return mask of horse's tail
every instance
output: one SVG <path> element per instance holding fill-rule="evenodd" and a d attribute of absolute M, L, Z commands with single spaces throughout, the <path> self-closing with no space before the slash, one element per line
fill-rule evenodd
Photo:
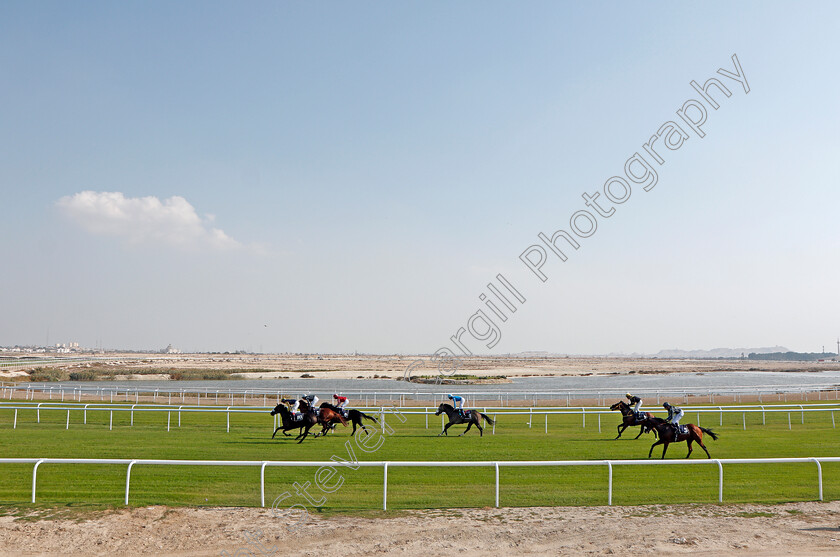
<path fill-rule="evenodd" d="M 378 423 L 378 420 L 374 417 L 368 415 L 360 411 L 358 411 L 360 417 L 365 418 L 371 420 L 375 423 Z"/>
<path fill-rule="evenodd" d="M 491 425 L 493 425 L 495 421 L 485 414 L 480 412 L 477 412 L 479 415 Z"/>
<path fill-rule="evenodd" d="M 709 435 L 713 440 L 717 440 L 719 436 L 710 429 L 703 427 L 698 426 L 701 431 Z"/>

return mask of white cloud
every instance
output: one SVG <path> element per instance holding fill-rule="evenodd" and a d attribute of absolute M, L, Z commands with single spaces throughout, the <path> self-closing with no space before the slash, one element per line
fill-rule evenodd
<path fill-rule="evenodd" d="M 212 226 L 215 217 L 209 215 L 203 219 L 197 214 L 195 209 L 184 197 L 174 196 L 162 201 L 154 196 L 130 198 L 119 192 L 106 192 L 85 191 L 60 198 L 56 203 L 60 210 L 75 223 L 91 234 L 123 238 L 132 244 L 163 244 L 184 249 L 207 248 L 218 250 L 240 249 L 242 245 L 221 230 Z"/>

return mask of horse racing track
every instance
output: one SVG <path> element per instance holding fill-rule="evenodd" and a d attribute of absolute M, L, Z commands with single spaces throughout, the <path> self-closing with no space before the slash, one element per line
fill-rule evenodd
<path fill-rule="evenodd" d="M 415 414 L 389 418 L 386 431 L 361 432 L 351 441 L 349 430 L 339 426 L 334 433 L 298 444 L 290 437 L 271 438 L 273 421 L 269 413 L 236 415 L 228 433 L 225 414 L 184 414 L 180 425 L 167 432 L 156 413 L 137 413 L 131 427 L 127 413 L 114 413 L 112 425 L 106 412 L 91 412 L 85 425 L 73 422 L 67 430 L 64 411 L 42 411 L 38 424 L 34 410 L 21 410 L 14 425 L 11 411 L 0 410 L 0 435 L 3 458 L 80 458 L 254 461 L 345 461 L 353 457 L 360 461 L 495 461 L 630 460 L 645 459 L 654 439 L 649 433 L 634 441 L 635 427 L 619 440 L 613 440 L 620 415 L 604 415 L 601 433 L 591 419 L 584 428 L 578 415 L 550 415 L 548 432 L 528 426 L 528 415 L 499 415 L 495 433 L 480 437 L 474 427 L 465 437 L 456 437 L 466 426 L 452 426 L 449 437 L 438 437 L 440 422 Z M 831 457 L 840 455 L 838 437 L 830 412 L 808 412 L 805 423 L 789 422 L 788 414 L 723 414 L 723 425 L 704 423 L 721 436 L 718 440 L 704 439 L 713 459 L 754 458 Z M 260 467 L 216 466 L 137 466 L 131 472 L 131 505 L 260 506 Z M 266 505 L 303 508 L 318 512 L 352 512 L 382 508 L 383 468 L 351 467 L 338 464 L 332 477 L 329 468 L 268 466 L 264 471 Z M 387 470 L 388 509 L 463 507 L 492 507 L 495 503 L 495 470 L 491 467 L 392 467 Z M 605 466 L 503 467 L 499 480 L 502 506 L 606 505 L 608 472 Z M 717 465 L 676 465 L 668 466 L 615 466 L 612 470 L 612 503 L 616 505 L 718 502 L 719 472 Z M 37 505 L 52 506 L 81 503 L 97 507 L 120 506 L 125 502 L 126 468 L 123 464 L 45 464 L 37 472 Z M 818 499 L 815 464 L 723 464 L 725 502 L 775 503 Z M 0 464 L 0 505 L 30 505 L 33 464 Z M 823 499 L 840 499 L 840 463 L 822 463 Z M 669 447 L 668 459 L 684 459 L 687 445 L 680 443 Z M 702 451 L 695 451 L 691 459 L 706 459 Z"/>

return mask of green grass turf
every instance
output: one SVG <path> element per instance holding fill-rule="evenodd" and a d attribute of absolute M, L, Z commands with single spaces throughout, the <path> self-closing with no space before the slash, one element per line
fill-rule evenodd
<path fill-rule="evenodd" d="M 69 431 L 65 429 L 66 411 L 41 410 L 41 424 L 36 423 L 35 410 L 19 410 L 17 429 L 12 429 L 13 411 L 0 409 L 0 457 L 259 460 L 329 460 L 332 455 L 346 456 L 350 429 L 340 428 L 329 436 L 297 444 L 290 438 L 271 439 L 272 418 L 266 414 L 231 415 L 231 431 L 226 433 L 226 414 L 182 414 L 180 428 L 173 412 L 170 432 L 166 432 L 166 413 L 136 413 L 131 427 L 128 413 L 114 413 L 113 431 L 109 431 L 109 412 L 88 411 L 88 424 L 82 424 L 82 411 L 72 411 Z M 603 415 L 599 433 L 597 416 L 588 416 L 585 429 L 580 416 L 549 416 L 549 434 L 540 415 L 529 429 L 527 416 L 500 416 L 494 436 L 489 427 L 481 438 L 474 428 L 466 437 L 455 437 L 465 426 L 453 426 L 450 437 L 437 437 L 441 419 L 430 416 L 428 430 L 423 416 L 408 416 L 405 424 L 389 417 L 394 434 L 385 436 L 381 449 L 368 455 L 353 444 L 358 460 L 585 460 L 646 458 L 653 438 L 650 434 L 634 441 L 638 428 L 628 429 L 621 440 L 613 440 L 619 415 Z M 764 426 L 761 414 L 748 414 L 746 431 L 740 414 L 725 414 L 721 426 L 718 414 L 702 416 L 702 425 L 720 433 L 720 440 L 704 439 L 713 458 L 742 458 L 840 456 L 840 432 L 833 427 L 830 413 L 806 413 L 804 426 L 800 414 L 793 412 L 788 430 L 788 414 L 767 414 Z M 137 465 L 132 469 L 131 504 L 259 506 L 259 467 L 188 467 Z M 494 468 L 390 468 L 388 472 L 388 509 L 493 506 L 494 500 Z M 599 465 L 574 467 L 502 468 L 500 493 L 502 506 L 599 505 L 607 503 L 607 468 Z M 717 503 L 718 473 L 716 464 L 681 466 L 613 466 L 613 504 Z M 38 471 L 37 508 L 82 505 L 121 506 L 124 497 L 126 465 L 42 464 Z M 816 464 L 724 465 L 724 501 L 769 503 L 817 499 Z M 381 508 L 383 468 L 338 469 L 344 485 L 329 495 L 310 487 L 319 504 L 308 503 L 295 494 L 280 506 L 303 502 L 310 510 L 325 512 L 358 512 Z M 21 508 L 30 505 L 32 465 L 0 464 L 0 506 Z M 266 468 L 266 504 L 285 492 L 294 492 L 293 483 L 313 482 L 317 468 Z M 840 464 L 823 463 L 824 499 L 840 499 Z M 686 444 L 671 444 L 667 458 L 685 458 Z M 696 446 L 692 458 L 705 460 L 703 450 Z M 696 414 L 689 412 L 683 421 L 697 423 Z M 654 458 L 661 456 L 661 446 L 654 449 Z"/>

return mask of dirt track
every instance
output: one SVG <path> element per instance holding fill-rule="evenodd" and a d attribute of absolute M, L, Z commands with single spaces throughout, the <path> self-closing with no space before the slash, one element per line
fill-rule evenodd
<path fill-rule="evenodd" d="M 37 555 L 154 555 L 177 556 L 241 555 L 309 556 L 320 555 L 365 556 L 373 554 L 425 555 L 469 551 L 484 555 L 687 554 L 700 552 L 710 555 L 800 555 L 840 553 L 840 502 L 759 506 L 753 505 L 719 506 L 704 505 L 629 507 L 466 509 L 403 512 L 389 518 L 316 517 L 292 532 L 270 510 L 235 508 L 181 508 L 151 507 L 106 513 L 85 521 L 62 520 L 16 521 L 10 517 L 0 518 L 0 556 Z"/>

